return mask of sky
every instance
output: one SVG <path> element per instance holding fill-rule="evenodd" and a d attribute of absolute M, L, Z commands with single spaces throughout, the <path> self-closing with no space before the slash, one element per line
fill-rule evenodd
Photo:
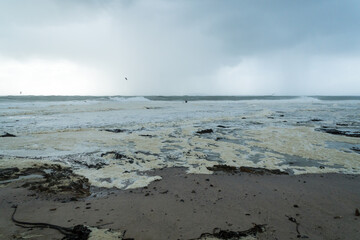
<path fill-rule="evenodd" d="M 331 95 L 360 95 L 360 0 L 293 0 L 257 0 L 178 0 L 100 0 L 1 0 L 0 5 L 0 95 L 54 95 Z"/>

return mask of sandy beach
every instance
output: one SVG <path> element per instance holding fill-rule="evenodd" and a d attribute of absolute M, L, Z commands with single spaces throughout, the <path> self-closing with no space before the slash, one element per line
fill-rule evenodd
<path fill-rule="evenodd" d="M 80 198 L 75 201 L 67 200 L 18 187 L 20 183 L 13 183 L 1 188 L 0 194 L 1 204 L 0 230 L 2 239 L 60 239 L 64 236 L 57 231 L 50 229 L 27 229 L 16 226 L 11 220 L 14 204 L 18 205 L 16 220 L 32 222 L 44 222 L 69 227 L 81 224 L 116 230 L 125 234 L 124 238 L 143 239 L 243 239 L 241 238 L 201 238 L 206 233 L 212 233 L 220 230 L 227 230 L 236 232 L 250 229 L 256 225 L 264 225 L 263 231 L 249 235 L 250 239 L 358 239 L 360 235 L 360 217 L 355 215 L 356 208 L 360 207 L 360 180 L 358 175 L 328 174 L 311 174 L 298 176 L 242 173 L 232 173 L 219 171 L 212 175 L 186 174 L 183 168 L 169 168 L 150 173 L 162 176 L 162 180 L 153 182 L 148 187 L 131 190 L 101 189 L 93 189 L 97 194 L 90 197 Z"/>

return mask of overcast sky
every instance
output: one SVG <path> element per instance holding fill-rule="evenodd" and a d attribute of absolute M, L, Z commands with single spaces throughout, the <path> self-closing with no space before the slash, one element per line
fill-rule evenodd
<path fill-rule="evenodd" d="M 181 1 L 149 0 L 100 1 L 78 0 L 48 0 L 38 1 L 2 0 L 0 4 L 0 95 L 32 94 L 37 95 L 219 95 L 360 95 L 360 1 L 336 0 L 261 1 L 245 0 L 223 1 L 185 0 Z"/>

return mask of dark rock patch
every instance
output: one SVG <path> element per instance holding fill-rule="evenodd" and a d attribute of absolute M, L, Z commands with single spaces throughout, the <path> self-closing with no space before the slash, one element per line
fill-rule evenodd
<path fill-rule="evenodd" d="M 309 121 L 315 122 L 317 122 L 324 121 L 322 119 L 314 118 Z"/>
<path fill-rule="evenodd" d="M 195 133 L 200 134 L 204 134 L 209 133 L 213 133 L 213 130 L 211 129 L 203 129 L 205 130 L 200 130 Z"/>
<path fill-rule="evenodd" d="M 153 137 L 155 136 L 148 134 L 140 134 L 139 136 L 152 138 Z"/>
<path fill-rule="evenodd" d="M 105 129 L 101 131 L 105 131 L 115 133 L 120 133 L 125 132 L 128 130 L 120 129 Z"/>
<path fill-rule="evenodd" d="M 352 147 L 351 150 L 356 151 L 354 152 L 360 153 L 360 148 L 358 147 Z"/>
<path fill-rule="evenodd" d="M 349 124 L 347 123 L 336 123 L 337 126 L 349 126 Z"/>
<path fill-rule="evenodd" d="M 0 136 L 1 137 L 15 137 L 17 136 L 6 132 L 4 132 L 6 133 Z"/>
<path fill-rule="evenodd" d="M 324 132 L 335 135 L 340 135 L 350 137 L 360 137 L 360 131 L 356 131 L 344 129 L 345 130 L 341 129 L 331 128 L 324 126 L 315 130 L 319 131 Z"/>

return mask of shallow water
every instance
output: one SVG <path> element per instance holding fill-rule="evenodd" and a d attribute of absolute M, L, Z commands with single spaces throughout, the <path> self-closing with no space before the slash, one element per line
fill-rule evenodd
<path fill-rule="evenodd" d="M 225 164 L 235 166 L 249 166 L 283 170 L 294 174 L 335 172 L 360 174 L 360 154 L 351 148 L 360 148 L 360 138 L 329 134 L 318 130 L 323 126 L 346 129 L 353 132 L 360 131 L 360 98 L 298 97 L 167 97 L 71 97 L 0 97 L 0 134 L 7 132 L 18 136 L 12 137 L 0 138 L 0 166 L 24 167 L 35 162 L 48 162 L 59 163 L 72 167 L 76 173 L 86 176 L 94 186 L 102 187 L 133 188 L 145 186 L 152 181 L 160 179 L 160 176 L 149 176 L 146 171 L 158 168 L 179 166 L 187 168 L 189 173 L 211 174 L 207 167 L 217 164 Z M 212 129 L 212 133 L 198 134 L 197 130 Z M 116 158 L 115 154 L 103 154 L 112 151 L 122 154 L 123 158 Z M 117 133 L 109 131 L 115 129 L 119 129 Z M 184 98 L 191 101 L 183 103 Z"/>

